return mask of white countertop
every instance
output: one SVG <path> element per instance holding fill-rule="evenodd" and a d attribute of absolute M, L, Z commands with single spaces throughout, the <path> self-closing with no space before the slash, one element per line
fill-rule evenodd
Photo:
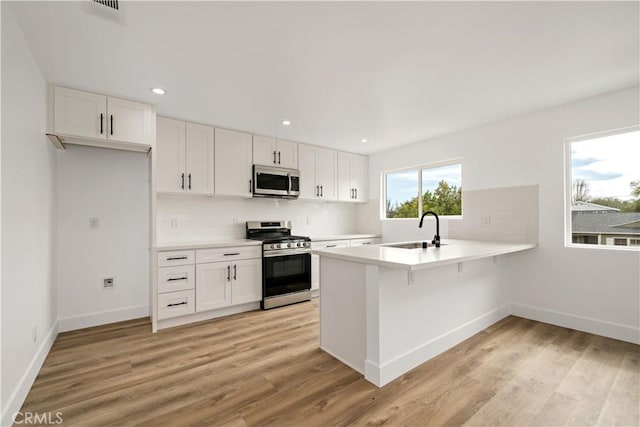
<path fill-rule="evenodd" d="M 538 244 L 516 243 L 509 243 L 463 240 L 444 239 L 440 248 L 430 246 L 426 249 L 405 249 L 376 245 L 342 248 L 320 249 L 313 250 L 312 253 L 322 256 L 360 263 L 392 268 L 406 269 L 411 271 L 430 268 L 488 257 L 526 250 L 534 248 Z"/>
<path fill-rule="evenodd" d="M 196 249 L 202 249 L 223 247 L 244 246 L 258 246 L 262 245 L 262 242 L 257 240 L 243 239 L 229 240 L 203 241 L 179 242 L 171 242 L 159 244 L 155 247 L 157 251 L 181 250 Z"/>
<path fill-rule="evenodd" d="M 345 234 L 341 235 L 319 236 L 314 235 L 310 236 L 312 241 L 322 241 L 343 240 L 361 239 L 376 238 L 380 238 L 380 235 L 372 234 Z"/>

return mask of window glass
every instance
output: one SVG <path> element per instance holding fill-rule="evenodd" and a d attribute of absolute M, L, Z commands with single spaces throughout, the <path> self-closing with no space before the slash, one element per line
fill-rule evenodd
<path fill-rule="evenodd" d="M 430 167 L 426 166 L 414 169 L 384 173 L 384 181 L 386 198 L 385 203 L 385 218 L 418 218 L 426 211 L 433 211 L 440 215 L 462 215 L 461 163 Z"/>
<path fill-rule="evenodd" d="M 452 165 L 422 169 L 422 181 L 423 211 L 433 211 L 439 215 L 462 215 L 461 172 L 461 164 L 454 164 Z"/>
<path fill-rule="evenodd" d="M 386 174 L 386 218 L 418 218 L 418 196 L 419 192 L 418 185 L 418 170 L 407 170 L 398 172 Z"/>
<path fill-rule="evenodd" d="M 570 142 L 570 184 L 571 188 L 570 211 L 570 224 L 571 242 L 581 244 L 620 246 L 627 246 L 631 240 L 640 238 L 640 131 L 635 129 L 626 132 Z"/>

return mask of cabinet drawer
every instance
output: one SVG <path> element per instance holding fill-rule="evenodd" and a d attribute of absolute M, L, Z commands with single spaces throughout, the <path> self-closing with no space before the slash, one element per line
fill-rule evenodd
<path fill-rule="evenodd" d="M 353 239 L 350 241 L 351 245 L 350 246 L 352 247 L 368 245 L 373 245 L 380 244 L 381 242 L 379 238 L 370 238 L 368 239 Z"/>
<path fill-rule="evenodd" d="M 195 265 L 189 265 L 185 266 L 175 266 L 158 268 L 158 293 L 162 293 L 194 289 L 195 279 Z"/>
<path fill-rule="evenodd" d="M 187 290 L 185 291 L 181 291 L 159 294 L 158 295 L 158 318 L 163 319 L 195 313 L 195 290 Z"/>
<path fill-rule="evenodd" d="M 335 240 L 333 241 L 324 241 L 312 242 L 311 248 L 314 249 L 337 248 L 344 247 L 349 247 L 350 245 L 350 241 L 348 240 Z"/>
<path fill-rule="evenodd" d="M 205 263 L 237 260 L 242 259 L 260 258 L 262 255 L 262 246 L 242 246 L 240 247 L 230 247 L 206 249 L 196 251 L 196 263 Z"/>
<path fill-rule="evenodd" d="M 195 256 L 195 251 L 191 250 L 185 250 L 181 251 L 176 251 L 158 252 L 158 267 L 162 267 L 178 265 L 187 265 L 194 264 Z"/>

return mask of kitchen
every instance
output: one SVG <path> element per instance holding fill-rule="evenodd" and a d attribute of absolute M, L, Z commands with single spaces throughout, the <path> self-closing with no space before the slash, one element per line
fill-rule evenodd
<path fill-rule="evenodd" d="M 460 159 L 465 192 L 463 218 L 441 218 L 442 241 L 462 237 L 491 241 L 504 230 L 538 245 L 525 251 L 462 264 L 462 274 L 470 275 L 475 268 L 499 269 L 500 305 L 516 316 L 615 339 L 602 345 L 618 348 L 623 341 L 638 344 L 639 261 L 637 251 L 569 247 L 564 243 L 564 138 L 638 125 L 637 3 L 592 3 L 523 5 L 415 4 L 270 5 L 202 3 L 207 13 L 198 13 L 193 4 L 183 7 L 153 2 L 146 7 L 121 2 L 121 23 L 87 11 L 87 4 L 14 4 L 2 2 L 2 424 L 8 424 L 24 402 L 52 344 L 69 350 L 96 326 L 143 318 L 155 313 L 154 252 L 189 244 L 196 258 L 202 242 L 244 242 L 249 221 L 292 221 L 291 233 L 318 242 L 336 241 L 343 245 L 379 236 L 384 243 L 431 240 L 436 222 L 428 218 L 420 230 L 417 219 L 382 219 L 383 174 L 409 167 Z M 199 129 L 214 149 L 227 130 L 245 135 L 245 150 L 213 158 L 213 172 L 202 195 L 186 195 L 190 171 L 177 167 L 167 183 L 181 188 L 163 192 L 159 171 L 149 167 L 157 150 L 141 153 L 72 145 L 58 151 L 46 136 L 49 85 L 143 103 L 155 109 L 154 119 L 187 140 L 190 129 Z M 317 326 L 311 331 L 280 331 L 285 340 L 300 343 L 314 370 L 339 373 L 335 386 L 362 377 L 318 349 L 317 298 L 312 302 L 209 320 L 214 331 L 246 324 L 266 337 L 272 336 L 255 315 L 262 313 L 276 325 L 286 317 Z M 258 136 L 274 142 L 282 160 L 287 140 L 297 143 L 300 177 L 301 195 L 297 200 L 250 197 L 249 188 Z M 302 146 L 335 157 L 336 181 L 341 155 L 367 156 L 365 191 L 340 193 L 336 182 L 334 201 L 321 200 L 328 188 L 300 164 Z M 383 418 L 392 406 L 375 408 L 354 400 L 358 393 L 387 393 L 382 401 L 402 403 L 403 387 L 396 381 L 376 391 L 372 384 L 353 382 L 354 395 L 344 399 Z M 371 41 L 355 37 L 352 19 L 364 13 L 379 26 L 391 19 L 398 31 L 392 38 L 362 24 L 359 28 Z M 130 333 L 157 343 L 183 326 L 162 328 L 151 337 L 152 323 L 132 324 Z M 240 25 L 249 35 L 236 41 L 246 56 L 238 57 L 222 42 L 224 33 Z M 623 355 L 611 355 L 611 365 L 637 367 L 637 346 Z M 271 381 L 254 381 L 252 391 L 265 394 L 286 382 L 275 374 Z M 196 24 L 213 18 L 220 33 L 204 42 Z M 521 47 L 495 34 L 480 31 L 488 25 L 518 34 Z M 277 411 L 260 418 L 255 402 L 247 403 L 254 425 L 283 416 Z M 235 183 L 247 194 L 236 197 L 216 190 L 216 184 Z M 569 408 L 580 408 L 580 398 L 560 386 L 559 393 Z M 242 156 L 248 168 L 238 180 L 230 179 L 238 170 L 224 167 Z M 584 41 L 588 26 L 579 22 L 598 22 L 601 40 Z M 565 331 L 526 324 L 522 329 L 576 338 Z M 416 53 L 424 50 L 452 65 L 442 69 Z M 418 82 L 447 78 L 448 95 L 441 84 L 417 89 Z M 160 30 L 185 23 L 184 40 Z M 412 100 L 396 109 L 375 111 L 373 104 L 396 105 L 404 99 Z M 93 50 L 75 35 L 87 33 L 99 47 Z M 286 375 L 298 387 L 321 387 L 322 376 L 311 386 Z M 79 372 L 79 378 L 99 377 L 102 370 Z M 110 418 L 107 410 L 100 419 L 122 424 L 136 421 Z M 338 17 L 331 29 L 317 23 L 332 16 Z M 439 31 L 447 31 L 448 42 L 438 49 Z M 389 56 L 383 67 L 377 58 L 382 46 Z M 69 401 L 63 405 L 71 422 L 75 407 Z M 237 344 L 258 359 L 260 353 L 247 344 Z M 202 52 L 222 54 L 212 65 Z M 165 96 L 151 94 L 150 87 L 165 87 Z M 536 19 L 545 21 L 546 36 L 540 35 Z M 184 61 L 198 61 L 185 76 Z M 494 211 L 486 211 L 481 201 L 491 199 Z M 209 161 L 201 156 L 192 156 L 185 163 Z M 222 343 L 219 354 L 227 354 L 232 343 Z M 274 398 L 264 398 L 274 409 L 282 408 Z M 274 44 L 263 53 L 260 38 Z M 506 209 L 519 196 L 518 211 Z M 310 420 L 324 420 L 308 407 Z M 340 399 L 330 399 L 330 408 L 340 408 Z M 479 46 L 468 40 L 474 28 Z M 447 30 L 431 15 L 451 24 Z M 132 386 L 139 399 L 151 399 Z M 264 15 L 281 25 L 266 25 Z M 177 338 L 166 350 L 180 348 Z M 44 399 L 46 388 L 32 392 Z M 446 51 L 459 48 L 458 59 Z M 232 359 L 225 375 L 234 374 Z M 146 32 L 132 27 L 147 23 Z M 113 289 L 102 287 L 112 277 Z M 157 376 L 168 369 L 157 365 Z M 56 411 L 55 403 L 41 406 Z M 374 64 L 387 74 L 376 74 Z M 264 344 L 275 352 L 275 342 Z M 155 139 L 162 144 L 160 127 Z"/>

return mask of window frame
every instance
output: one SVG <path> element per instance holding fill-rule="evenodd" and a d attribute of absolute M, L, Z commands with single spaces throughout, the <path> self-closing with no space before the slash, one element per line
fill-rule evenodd
<path fill-rule="evenodd" d="M 460 164 L 460 186 L 462 189 L 463 181 L 463 172 L 464 166 L 462 158 L 454 158 L 446 160 L 387 170 L 382 171 L 380 177 L 381 198 L 380 207 L 380 220 L 383 221 L 391 220 L 396 221 L 419 220 L 423 212 L 422 189 L 422 170 Z M 387 189 L 387 175 L 400 172 L 410 171 L 417 170 L 418 174 L 418 191 L 416 195 L 418 198 L 418 216 L 410 218 L 386 218 L 386 211 Z M 463 219 L 464 197 L 461 197 L 461 215 L 439 215 L 439 217 L 450 219 Z"/>
<path fill-rule="evenodd" d="M 594 244 L 572 243 L 572 220 L 571 203 L 573 187 L 573 176 L 571 150 L 572 143 L 588 140 L 602 138 L 630 132 L 640 131 L 640 124 L 618 128 L 570 137 L 564 137 L 564 208 L 564 246 L 568 248 L 590 249 L 616 251 L 640 251 L 640 247 Z"/>

